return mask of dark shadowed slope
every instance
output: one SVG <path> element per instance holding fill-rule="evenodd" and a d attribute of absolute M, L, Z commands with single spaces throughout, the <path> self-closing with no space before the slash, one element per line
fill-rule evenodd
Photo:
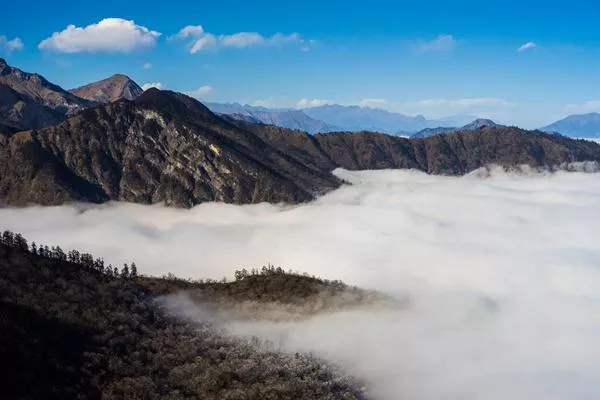
<path fill-rule="evenodd" d="M 257 136 L 217 117 L 199 102 L 189 97 L 172 92 L 149 89 L 134 102 L 122 101 L 86 110 L 56 126 L 37 131 L 25 131 L 0 139 L 0 165 L 4 174 L 0 180 L 0 197 L 3 204 L 56 204 L 71 200 L 83 200 L 97 202 L 109 200 L 122 200 L 147 204 L 161 202 L 171 205 L 188 207 L 206 201 L 218 201 L 238 203 L 273 202 L 300 202 L 337 187 L 340 182 L 329 174 L 313 166 L 304 164 L 266 143 Z"/>
<path fill-rule="evenodd" d="M 143 92 L 142 88 L 134 81 L 126 75 L 120 74 L 116 74 L 108 78 L 77 88 L 68 91 L 81 98 L 104 104 L 122 99 L 133 100 L 140 96 Z"/>
<path fill-rule="evenodd" d="M 60 112 L 33 100 L 33 99 L 14 90 L 9 86 L 5 84 L 0 84 L 0 125 L 0 133 L 11 133 L 19 130 L 35 128 L 35 129 L 47 126 L 55 125 L 64 119 L 64 114 Z"/>

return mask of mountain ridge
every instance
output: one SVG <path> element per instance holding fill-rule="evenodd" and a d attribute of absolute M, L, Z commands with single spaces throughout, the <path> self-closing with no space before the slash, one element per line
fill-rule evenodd
<path fill-rule="evenodd" d="M 490 164 L 496 164 L 510 168 L 524 164 L 551 169 L 570 162 L 589 161 L 600 162 L 600 144 L 510 127 L 484 127 L 476 131 L 467 131 L 416 139 L 409 139 L 374 132 L 311 134 L 269 125 L 248 123 L 220 118 L 195 99 L 179 93 L 151 88 L 134 101 L 122 100 L 85 110 L 53 127 L 0 136 L 0 168 L 4 173 L 0 183 L 0 205 L 57 204 L 75 200 L 97 202 L 116 200 L 147 204 L 160 203 L 187 208 L 209 200 L 241 204 L 268 202 L 298 203 L 310 200 L 340 186 L 341 182 L 329 172 L 336 168 L 355 169 L 416 169 L 432 174 L 461 175 Z"/>

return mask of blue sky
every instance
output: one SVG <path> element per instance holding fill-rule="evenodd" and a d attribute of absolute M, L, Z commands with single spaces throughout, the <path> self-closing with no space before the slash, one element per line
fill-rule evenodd
<path fill-rule="evenodd" d="M 158 83 L 169 89 L 190 92 L 206 101 L 234 101 L 280 107 L 331 102 L 375 106 L 404 113 L 438 117 L 456 114 L 473 114 L 531 128 L 540 126 L 571 113 L 600 111 L 600 30 L 597 23 L 600 5 L 593 1 L 550 2 L 532 1 L 508 2 L 454 1 L 306 1 L 294 3 L 275 1 L 167 1 L 157 5 L 142 1 L 108 1 L 89 4 L 79 1 L 38 2 L 31 7 L 15 2 L 3 7 L 0 17 L 0 55 L 21 69 L 38 72 L 65 88 L 70 88 L 120 72 L 129 75 L 139 83 Z M 106 18 L 120 18 L 110 23 L 99 23 Z"/>

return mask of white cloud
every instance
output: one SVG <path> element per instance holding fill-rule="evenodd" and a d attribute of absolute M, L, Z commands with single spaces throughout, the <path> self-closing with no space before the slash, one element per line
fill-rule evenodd
<path fill-rule="evenodd" d="M 142 66 L 143 69 L 151 69 L 153 65 L 151 63 L 147 62 L 146 64 L 145 62 Z"/>
<path fill-rule="evenodd" d="M 581 104 L 570 104 L 565 107 L 567 111 L 572 113 L 574 112 L 583 113 L 600 112 L 600 100 L 591 100 L 585 102 Z"/>
<path fill-rule="evenodd" d="M 302 98 L 297 102 L 296 107 L 299 108 L 303 108 L 316 107 L 328 104 L 332 104 L 334 102 L 330 100 L 316 99 L 308 99 Z"/>
<path fill-rule="evenodd" d="M 94 52 L 116 52 L 129 53 L 135 51 L 151 48 L 155 45 L 157 39 L 161 34 L 157 32 L 136 24 L 133 20 L 127 20 L 119 18 L 105 18 L 97 23 L 82 27 L 77 27 L 74 25 L 70 25 L 61 32 L 54 32 L 52 36 L 40 42 L 38 48 L 52 50 L 67 53 Z"/>
<path fill-rule="evenodd" d="M 261 35 L 255 32 L 242 32 L 229 35 L 223 35 L 221 38 L 221 45 L 226 46 L 242 48 L 251 46 L 261 44 L 265 41 L 265 38 Z"/>
<path fill-rule="evenodd" d="M 206 34 L 199 37 L 194 40 L 189 50 L 192 55 L 198 52 L 206 49 L 216 45 L 217 41 L 213 34 Z"/>
<path fill-rule="evenodd" d="M 457 40 L 451 35 L 445 34 L 439 36 L 432 40 L 427 41 L 423 40 L 419 40 L 413 43 L 413 47 L 417 52 L 424 53 L 437 53 L 450 52 L 454 50 L 457 46 Z"/>
<path fill-rule="evenodd" d="M 306 43 L 299 34 L 295 33 L 289 34 L 277 33 L 269 37 L 266 37 L 256 32 L 241 32 L 225 35 L 216 35 L 205 31 L 201 25 L 188 25 L 180 30 L 178 33 L 170 37 L 171 40 L 176 39 L 189 40 L 188 44 L 189 52 L 192 54 L 209 49 L 216 49 L 224 47 L 241 48 L 256 46 L 276 46 L 294 43 Z"/>
<path fill-rule="evenodd" d="M 189 96 L 196 98 L 201 99 L 208 95 L 213 89 L 211 86 L 205 85 L 194 90 L 185 92 L 183 92 Z"/>
<path fill-rule="evenodd" d="M 231 334 L 272 339 L 272 343 L 287 351 L 311 351 L 342 366 L 347 371 L 366 381 L 370 398 L 381 400 L 412 399 L 503 399 L 594 400 L 600 392 L 600 347 L 598 343 L 598 305 L 600 301 L 600 253 L 596 224 L 600 213 L 600 180 L 596 174 L 565 173 L 527 176 L 495 172 L 491 178 L 434 176 L 410 171 L 337 172 L 353 183 L 308 204 L 292 207 L 264 204 L 241 206 L 207 203 L 189 210 L 121 203 L 100 205 L 0 209 L 2 228 L 21 232 L 31 241 L 92 252 L 114 266 L 134 260 L 142 273 L 161 275 L 170 272 L 183 277 L 202 278 L 232 277 L 235 267 L 259 267 L 267 262 L 408 298 L 407 306 L 399 310 L 356 310 L 323 315 L 300 322 L 277 324 L 261 321 L 232 321 L 224 326 Z"/>
<path fill-rule="evenodd" d="M 373 108 L 382 107 L 388 104 L 389 104 L 388 100 L 381 98 L 365 98 L 360 101 L 359 104 L 362 107 L 371 107 Z"/>
<path fill-rule="evenodd" d="M 19 37 L 12 38 L 14 39 L 9 39 L 5 36 L 0 35 L 0 51 L 2 51 L 8 54 L 9 54 L 16 50 L 21 50 L 25 47 L 22 41 Z"/>
<path fill-rule="evenodd" d="M 186 38 L 190 37 L 194 38 L 199 36 L 203 34 L 205 32 L 204 31 L 203 27 L 199 25 L 195 26 L 191 25 L 188 25 L 180 30 L 174 37 L 175 38 Z"/>
<path fill-rule="evenodd" d="M 537 45 L 533 42 L 527 42 L 523 44 L 517 49 L 518 52 L 522 52 L 526 50 L 535 48 Z"/>
<path fill-rule="evenodd" d="M 152 88 L 156 88 L 162 90 L 167 88 L 160 82 L 151 82 L 149 83 L 145 83 L 141 85 L 141 87 L 144 91 L 149 89 Z"/>

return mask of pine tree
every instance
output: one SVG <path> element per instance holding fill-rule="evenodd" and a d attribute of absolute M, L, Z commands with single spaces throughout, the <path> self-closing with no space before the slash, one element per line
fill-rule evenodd
<path fill-rule="evenodd" d="M 121 277 L 124 278 L 128 278 L 130 276 L 128 264 L 126 263 L 125 262 L 121 271 Z"/>

